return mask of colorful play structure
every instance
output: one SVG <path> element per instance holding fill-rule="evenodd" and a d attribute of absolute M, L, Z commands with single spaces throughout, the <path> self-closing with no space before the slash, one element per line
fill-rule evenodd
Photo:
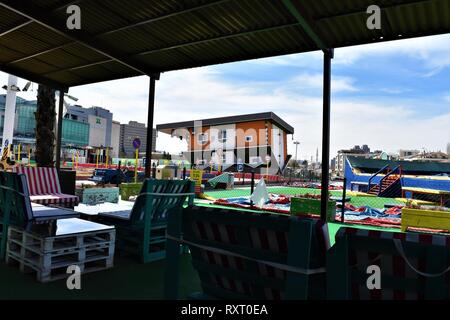
<path fill-rule="evenodd" d="M 395 198 L 396 197 L 411 198 L 415 195 L 420 195 L 419 199 L 437 202 L 443 205 L 450 201 L 450 198 L 446 197 L 450 191 L 450 162 L 440 162 L 396 161 L 368 159 L 348 155 L 345 166 L 346 188 L 351 191 L 355 191 L 364 192 L 378 196 Z"/>

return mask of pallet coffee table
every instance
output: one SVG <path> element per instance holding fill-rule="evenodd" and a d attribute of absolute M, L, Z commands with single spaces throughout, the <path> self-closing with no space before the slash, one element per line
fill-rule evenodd
<path fill-rule="evenodd" d="M 45 223 L 37 223 L 29 224 L 23 227 L 10 226 L 8 230 L 7 251 L 6 260 L 8 264 L 19 266 L 22 272 L 35 272 L 38 282 L 48 282 L 68 277 L 67 268 L 72 265 L 78 265 L 82 274 L 107 269 L 113 267 L 113 263 L 115 244 L 115 226 L 108 226 L 76 218 L 49 221 Z"/>
<path fill-rule="evenodd" d="M 73 209 L 80 214 L 82 218 L 90 221 L 95 221 L 96 217 L 104 215 L 113 214 L 117 218 L 127 220 L 129 219 L 134 203 L 135 202 L 119 200 L 119 203 L 111 203 L 107 202 L 95 205 L 80 204 Z"/>

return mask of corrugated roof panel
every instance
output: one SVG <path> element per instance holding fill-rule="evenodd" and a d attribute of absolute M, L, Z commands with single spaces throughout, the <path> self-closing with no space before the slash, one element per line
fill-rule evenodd
<path fill-rule="evenodd" d="M 78 57 L 74 54 L 69 53 L 70 50 L 64 49 L 60 49 L 41 55 L 39 58 L 44 61 L 51 61 L 53 65 L 57 66 L 59 68 L 67 68 L 77 66 L 86 63 L 90 63 L 86 59 Z"/>
<path fill-rule="evenodd" d="M 38 38 L 31 36 L 19 31 L 15 31 L 4 36 L 0 38 L 0 44 L 23 54 L 30 54 L 35 52 L 44 50 L 48 48 L 48 45 L 39 40 Z"/>
<path fill-rule="evenodd" d="M 0 64 L 13 60 L 17 55 L 17 51 L 9 49 L 9 48 L 2 46 L 0 46 Z"/>
<path fill-rule="evenodd" d="M 62 81 L 61 85 L 71 85 L 130 76 L 134 74 L 151 73 L 284 54 L 309 51 L 318 49 L 312 38 L 308 36 L 301 26 L 278 28 L 252 34 L 247 32 L 298 22 L 280 0 L 161 0 L 157 1 L 143 0 L 111 0 L 107 2 L 84 0 L 78 3 L 82 10 L 82 31 L 69 34 L 75 38 L 82 36 L 89 46 L 77 43 L 46 52 L 50 48 L 72 42 L 70 38 L 49 30 L 44 26 L 32 23 L 0 37 L 0 63 L 23 58 L 32 54 L 34 58 L 22 61 L 19 65 L 24 69 L 30 63 L 30 76 L 43 76 L 53 80 Z M 366 26 L 367 15 L 366 10 L 368 6 L 374 4 L 372 0 L 292 0 L 295 6 L 301 9 L 306 18 L 313 21 L 311 25 L 327 47 L 339 47 L 395 39 L 401 34 L 401 38 L 450 32 L 450 0 L 379 0 L 376 4 L 384 8 L 382 12 L 385 26 L 382 30 L 368 30 Z M 25 3 L 6 0 L 1 3 L 25 11 L 36 5 L 28 14 L 32 15 L 41 9 L 48 16 L 59 21 L 60 27 L 65 25 L 67 15 L 62 4 L 73 3 L 67 0 L 30 0 Z M 0 5 L 0 34 L 25 22 L 26 18 Z M 153 18 L 152 22 L 99 36 L 105 32 L 147 20 Z M 57 68 L 63 71 L 48 74 L 48 69 Z M 145 55 L 135 55 L 146 51 L 152 51 Z M 10 64 L 7 69 L 18 67 Z M 68 31 L 62 27 L 63 33 Z M 36 18 L 41 19 L 39 13 Z"/>
<path fill-rule="evenodd" d="M 31 59 L 26 61 L 15 63 L 14 67 L 24 70 L 28 70 L 35 73 L 44 74 L 55 70 L 58 68 L 55 66 L 36 59 Z"/>
<path fill-rule="evenodd" d="M 47 76 L 49 79 L 63 83 L 73 84 L 87 81 L 87 79 L 68 71 L 64 71 L 62 72 L 50 74 Z"/>

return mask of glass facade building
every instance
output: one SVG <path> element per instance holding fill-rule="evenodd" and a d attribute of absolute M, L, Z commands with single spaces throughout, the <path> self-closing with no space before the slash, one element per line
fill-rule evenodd
<path fill-rule="evenodd" d="M 89 142 L 89 124 L 82 122 L 65 118 L 64 117 L 62 125 L 62 145 L 65 146 L 73 145 L 74 146 L 87 146 Z"/>
<path fill-rule="evenodd" d="M 16 108 L 14 131 L 14 143 L 30 143 L 30 140 L 35 140 L 35 130 L 36 126 L 35 113 L 37 109 L 37 101 L 30 101 L 17 97 Z M 62 146 L 84 147 L 89 145 L 89 124 L 84 122 L 63 118 L 62 135 Z M 5 95 L 0 95 L 0 138 L 3 132 L 5 105 Z"/>

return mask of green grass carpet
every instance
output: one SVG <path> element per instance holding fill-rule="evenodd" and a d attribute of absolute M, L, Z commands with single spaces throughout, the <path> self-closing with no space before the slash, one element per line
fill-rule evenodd
<path fill-rule="evenodd" d="M 356 196 L 350 196 L 350 204 L 357 206 L 369 206 L 375 208 L 383 209 L 385 204 L 403 204 L 403 203 L 393 198 L 372 197 Z M 308 193 L 311 194 L 320 194 L 322 190 L 318 189 L 307 188 L 289 187 L 285 187 L 276 186 L 272 187 L 267 187 L 269 193 L 273 193 L 287 195 L 303 195 Z M 218 198 L 230 198 L 239 197 L 250 196 L 250 187 L 242 188 L 237 187 L 232 190 L 213 190 L 205 192 L 209 197 Z M 338 190 L 339 191 L 330 191 L 331 196 L 338 197 L 342 196 L 342 191 Z"/>
<path fill-rule="evenodd" d="M 54 282 L 44 283 L 37 282 L 34 275 L 21 273 L 19 269 L 0 262 L 0 300 L 17 299 L 113 299 L 132 299 L 136 300 L 149 299 L 155 300 L 163 299 L 165 260 L 144 264 L 138 262 L 130 257 L 116 257 L 114 267 L 110 269 L 86 274 L 81 276 L 81 290 L 68 290 L 66 286 L 66 280 L 59 280 Z M 182 255 L 180 266 L 180 278 L 179 297 L 184 298 L 194 292 L 201 291 L 199 279 L 190 261 L 190 255 Z"/>

